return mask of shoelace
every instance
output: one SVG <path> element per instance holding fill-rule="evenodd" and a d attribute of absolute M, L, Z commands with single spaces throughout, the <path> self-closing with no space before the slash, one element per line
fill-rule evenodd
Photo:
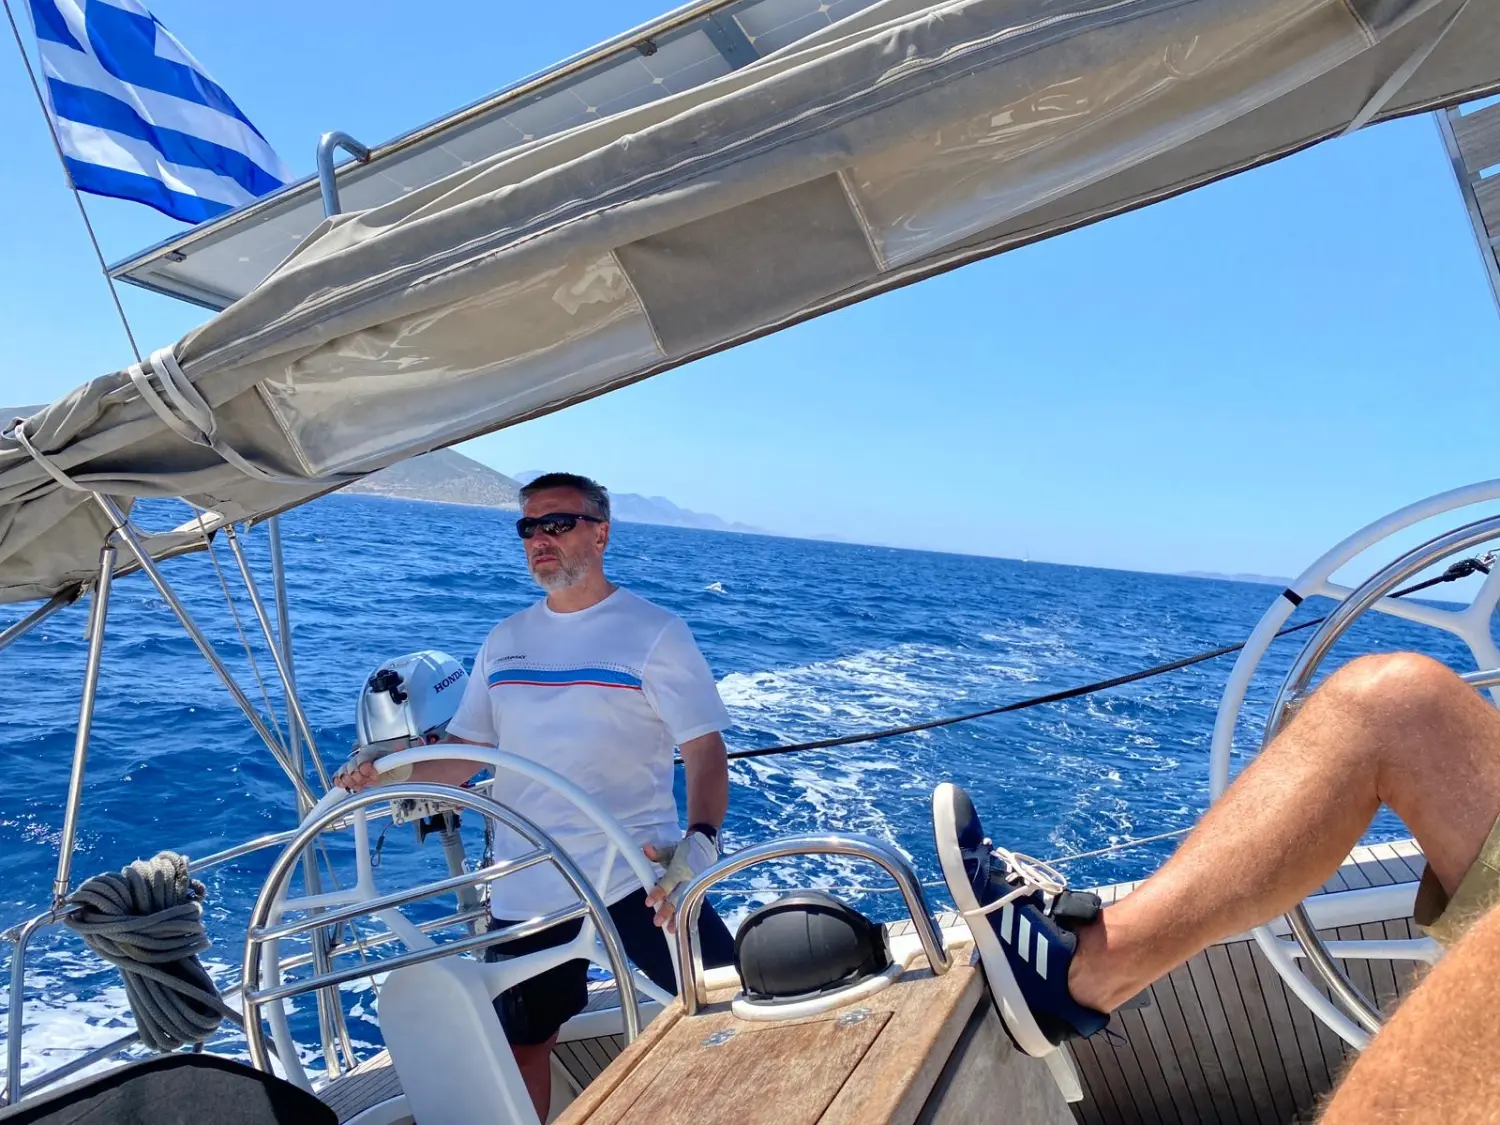
<path fill-rule="evenodd" d="M 1007 882 L 1013 877 L 1019 879 L 1019 884 L 1007 894 L 989 904 L 960 912 L 965 918 L 990 914 L 1019 899 L 1038 891 L 1048 895 L 1059 895 L 1066 889 L 1066 879 L 1051 864 L 1022 853 L 996 846 L 987 837 L 983 842 L 983 847 L 988 850 L 992 858 L 998 858 L 1005 866 Z"/>

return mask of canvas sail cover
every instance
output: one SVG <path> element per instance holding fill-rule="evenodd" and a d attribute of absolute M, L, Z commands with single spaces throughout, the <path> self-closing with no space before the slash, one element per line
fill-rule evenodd
<path fill-rule="evenodd" d="M 121 498 L 180 496 L 226 520 L 253 520 L 294 505 L 377 467 L 563 407 L 856 299 L 1137 206 L 1286 154 L 1374 119 L 1460 102 L 1500 88 L 1500 4 L 1483 0 L 888 0 L 699 87 L 495 155 L 377 207 L 325 221 L 257 288 L 145 365 L 92 380 L 0 439 L 0 601 L 35 599 L 90 579 L 108 527 L 88 490 Z M 152 550 L 183 549 L 196 534 L 153 536 Z"/>

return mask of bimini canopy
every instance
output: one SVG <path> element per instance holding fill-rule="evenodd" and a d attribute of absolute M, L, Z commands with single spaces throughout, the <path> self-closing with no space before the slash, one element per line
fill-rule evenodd
<path fill-rule="evenodd" d="M 407 183 L 386 202 L 321 222 L 261 284 L 148 364 L 89 382 L 0 441 L 0 600 L 32 599 L 89 579 L 108 525 L 80 488 L 122 497 L 179 496 L 236 522 L 277 512 L 390 462 L 537 416 L 883 290 L 1182 191 L 1383 117 L 1453 104 L 1500 89 L 1500 4 L 1476 0 L 884 0 L 735 68 L 682 83 L 683 88 L 477 159 L 427 183 Z M 711 16 L 734 15 L 733 5 L 701 6 Z M 650 63 L 650 39 L 630 48 Z"/>

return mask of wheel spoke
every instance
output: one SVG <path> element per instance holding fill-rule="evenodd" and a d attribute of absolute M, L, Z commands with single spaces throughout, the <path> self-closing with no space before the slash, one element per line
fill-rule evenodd
<path fill-rule="evenodd" d="M 1396 598 L 1384 597 L 1370 608 L 1375 611 L 1445 631 L 1461 637 L 1465 635 L 1465 612 L 1442 610 L 1423 603 Z M 1331 582 L 1323 582 L 1315 593 L 1341 602 L 1354 592 L 1354 588 Z"/>

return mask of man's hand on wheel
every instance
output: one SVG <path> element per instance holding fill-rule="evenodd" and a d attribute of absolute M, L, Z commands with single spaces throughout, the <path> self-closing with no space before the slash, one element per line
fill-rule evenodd
<path fill-rule="evenodd" d="M 717 862 L 719 854 L 716 844 L 701 832 L 688 832 L 679 843 L 671 845 L 645 845 L 642 850 L 648 859 L 664 867 L 664 873 L 654 888 L 647 894 L 646 905 L 655 908 L 655 924 L 666 929 L 668 933 L 676 933 L 675 921 L 676 907 L 670 896 L 680 887 Z"/>
<path fill-rule="evenodd" d="M 359 792 L 370 786 L 379 783 L 380 778 L 371 761 L 360 762 L 352 757 L 340 769 L 333 779 L 332 784 L 353 793 Z"/>
<path fill-rule="evenodd" d="M 375 756 L 365 751 L 358 751 L 343 765 L 333 779 L 332 785 L 356 793 L 374 785 L 405 780 L 411 776 L 412 767 L 408 765 L 389 770 L 383 774 L 375 769 Z"/>

